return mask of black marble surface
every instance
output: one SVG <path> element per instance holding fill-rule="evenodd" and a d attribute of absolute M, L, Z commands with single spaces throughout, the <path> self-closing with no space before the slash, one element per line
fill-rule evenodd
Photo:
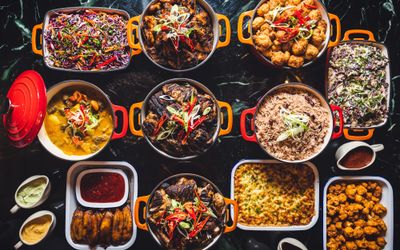
<path fill-rule="evenodd" d="M 43 64 L 42 58 L 32 53 L 30 41 L 32 27 L 43 20 L 46 11 L 61 7 L 82 5 L 101 6 L 124 9 L 132 16 L 140 14 L 149 1 L 121 0 L 80 0 L 0 0 L 0 95 L 4 95 L 17 75 L 28 69 L 35 69 L 42 75 L 48 88 L 58 82 L 68 79 L 82 79 L 97 84 L 108 94 L 113 102 L 128 108 L 134 102 L 141 101 L 156 84 L 169 78 L 182 76 L 198 80 L 210 88 L 219 99 L 230 103 L 234 111 L 234 129 L 230 135 L 220 139 L 212 149 L 204 155 L 190 162 L 180 163 L 166 159 L 152 150 L 145 140 L 129 134 L 122 140 L 111 142 L 107 149 L 91 160 L 112 160 L 127 161 L 136 168 L 139 178 L 139 195 L 147 195 L 159 181 L 175 173 L 184 172 L 192 172 L 204 175 L 216 183 L 222 190 L 225 196 L 229 196 L 231 168 L 241 159 L 263 159 L 267 158 L 258 145 L 246 142 L 241 138 L 239 130 L 239 117 L 242 110 L 255 105 L 259 97 L 272 87 L 288 79 L 298 79 L 323 91 L 325 59 L 324 57 L 312 66 L 300 71 L 288 72 L 267 68 L 257 61 L 248 47 L 240 44 L 236 38 L 237 18 L 241 12 L 254 8 L 258 1 L 250 0 L 209 0 L 216 12 L 224 14 L 230 18 L 233 32 L 231 44 L 226 48 L 219 49 L 209 61 L 196 71 L 178 75 L 160 70 L 143 55 L 133 58 L 129 69 L 111 74 L 75 74 L 49 70 Z M 4 141 L 0 139 L 0 222 L 0 249 L 10 249 L 18 240 L 18 231 L 21 224 L 30 214 L 38 210 L 47 209 L 55 212 L 57 217 L 56 229 L 51 236 L 42 243 L 31 249 L 71 249 L 64 237 L 64 212 L 66 171 L 73 163 L 60 160 L 50 155 L 37 141 L 23 150 L 14 150 L 7 147 Z M 400 54 L 400 0 L 328 0 L 324 2 L 329 11 L 341 17 L 343 31 L 354 28 L 360 28 L 372 30 L 378 41 L 385 43 L 389 49 L 392 73 L 392 96 L 389 121 L 385 126 L 377 130 L 375 136 L 369 143 L 384 143 L 385 150 L 379 153 L 375 164 L 366 170 L 351 173 L 355 175 L 372 175 L 381 176 L 389 180 L 394 189 L 395 213 L 395 249 L 400 249 L 399 230 L 399 220 L 400 206 L 398 196 L 400 185 L 400 114 L 399 110 Z M 213 249 L 276 249 L 278 241 L 285 237 L 294 237 L 304 242 L 310 250 L 322 250 L 322 204 L 320 204 L 320 216 L 318 222 L 312 229 L 301 232 L 253 232 L 238 230 L 222 237 Z M 39 207 L 31 210 L 21 210 L 15 215 L 10 215 L 9 210 L 14 204 L 14 192 L 21 181 L 34 174 L 46 174 L 51 176 L 53 187 L 49 200 Z M 313 161 L 319 169 L 321 186 L 321 200 L 323 187 L 330 177 L 350 174 L 339 170 L 335 167 L 334 152 L 346 140 L 340 139 L 330 143 L 327 149 Z M 157 245 L 147 232 L 139 231 L 133 249 L 157 249 Z"/>

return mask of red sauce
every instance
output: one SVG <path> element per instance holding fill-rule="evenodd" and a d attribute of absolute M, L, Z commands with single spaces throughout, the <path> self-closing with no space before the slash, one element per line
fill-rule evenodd
<path fill-rule="evenodd" d="M 122 199 L 124 195 L 125 190 L 125 186 L 124 179 L 120 174 L 114 173 L 90 173 L 83 176 L 81 180 L 81 184 L 80 188 L 82 197 L 85 201 L 90 202 L 116 202 Z"/>
<path fill-rule="evenodd" d="M 341 159 L 339 163 L 341 165 L 347 168 L 360 168 L 364 167 L 370 163 L 373 157 L 373 153 L 371 149 L 367 147 L 357 147 L 346 154 L 346 156 Z"/>

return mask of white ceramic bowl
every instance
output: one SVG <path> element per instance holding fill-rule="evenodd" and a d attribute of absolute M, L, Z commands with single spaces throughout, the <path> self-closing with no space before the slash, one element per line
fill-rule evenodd
<path fill-rule="evenodd" d="M 125 173 L 120 169 L 96 168 L 98 169 L 90 169 L 82 171 L 78 176 L 76 182 L 75 190 L 77 201 L 82 205 L 86 207 L 95 208 L 108 208 L 119 207 L 121 206 L 127 201 L 128 195 L 129 190 L 128 179 Z M 90 202 L 84 200 L 81 194 L 81 184 L 82 178 L 86 175 L 91 173 L 114 173 L 118 174 L 122 176 L 124 181 L 124 194 L 122 198 L 118 201 L 114 202 L 106 202 L 102 203 Z"/>
<path fill-rule="evenodd" d="M 10 210 L 10 212 L 14 214 L 15 213 L 21 208 L 27 209 L 34 208 L 42 204 L 48 197 L 50 193 L 51 187 L 51 185 L 48 177 L 44 175 L 35 175 L 28 178 L 20 184 L 16 191 L 14 196 L 16 204 Z M 18 192 L 22 187 L 31 182 L 40 178 L 44 178 L 46 181 L 46 185 L 41 197 L 37 202 L 30 206 L 26 206 L 18 202 L 17 196 Z"/>
<path fill-rule="evenodd" d="M 25 220 L 20 229 L 19 232 L 20 241 L 14 245 L 14 248 L 17 249 L 24 245 L 31 245 L 29 246 L 35 245 L 42 241 L 54 230 L 56 223 L 56 219 L 55 215 L 51 212 L 46 210 L 42 210 L 35 213 L 30 216 Z M 51 223 L 49 228 L 44 237 L 36 242 L 34 243 L 29 243 L 23 240 L 22 235 L 22 231 L 24 227 L 25 227 L 27 223 L 35 219 L 46 215 L 50 215 L 51 219 Z"/>

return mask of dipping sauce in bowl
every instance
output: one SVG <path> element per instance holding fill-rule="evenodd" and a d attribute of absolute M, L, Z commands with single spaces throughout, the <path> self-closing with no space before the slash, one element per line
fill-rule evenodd
<path fill-rule="evenodd" d="M 102 172 L 98 173 L 91 173 L 87 174 L 82 177 L 80 189 L 82 198 L 88 202 L 105 203 L 116 202 L 120 201 L 124 197 L 125 189 L 125 184 L 123 176 L 117 173 L 111 173 Z"/>
<path fill-rule="evenodd" d="M 30 207 L 36 204 L 42 197 L 47 186 L 47 180 L 44 178 L 39 178 L 27 183 L 17 191 L 16 199 L 18 203 L 19 204 L 23 205 L 25 207 Z"/>
<path fill-rule="evenodd" d="M 38 217 L 28 222 L 23 228 L 21 234 L 21 239 L 25 242 L 29 244 L 35 244 L 42 240 L 47 234 L 50 228 L 52 223 L 52 216 L 47 214 L 40 217 Z"/>
<path fill-rule="evenodd" d="M 354 149 L 349 152 L 340 160 L 339 164 L 347 168 L 356 168 L 356 169 L 365 167 L 367 165 L 372 162 L 373 156 L 373 152 L 370 148 L 361 146 Z"/>

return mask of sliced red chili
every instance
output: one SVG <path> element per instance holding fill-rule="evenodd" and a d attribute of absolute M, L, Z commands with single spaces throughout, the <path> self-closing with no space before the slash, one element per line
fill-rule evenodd
<path fill-rule="evenodd" d="M 309 5 L 303 2 L 304 6 L 310 9 L 317 9 L 317 6 L 311 5 Z"/>
<path fill-rule="evenodd" d="M 99 69 L 111 63 L 117 59 L 117 58 L 115 55 L 113 56 L 107 60 L 100 64 L 95 67 L 98 69 Z"/>
<path fill-rule="evenodd" d="M 153 136 L 157 135 L 159 131 L 167 119 L 167 115 L 165 114 L 163 114 L 163 115 L 158 122 L 153 132 Z"/>
<path fill-rule="evenodd" d="M 188 237 L 191 238 L 195 237 L 204 227 L 208 220 L 209 220 L 210 216 L 207 216 L 204 220 L 196 225 L 195 226 L 193 230 L 189 233 Z"/>

